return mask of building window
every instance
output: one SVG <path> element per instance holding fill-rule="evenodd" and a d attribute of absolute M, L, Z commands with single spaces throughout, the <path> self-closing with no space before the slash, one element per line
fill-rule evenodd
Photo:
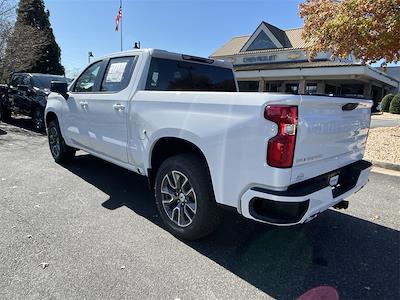
<path fill-rule="evenodd" d="M 361 84 L 343 84 L 341 87 L 341 95 L 352 96 L 363 96 L 363 85 Z"/>
<path fill-rule="evenodd" d="M 349 96 L 358 97 L 363 96 L 363 92 L 364 92 L 362 84 L 341 84 L 340 86 L 336 86 L 328 84 L 326 84 L 325 90 L 325 94 L 334 95 L 345 96 Z"/>
<path fill-rule="evenodd" d="M 274 82 L 267 82 L 265 85 L 265 91 L 268 92 L 278 92 L 278 83 Z"/>
<path fill-rule="evenodd" d="M 257 81 L 238 81 L 239 91 L 242 92 L 257 92 L 259 89 L 259 82 Z"/>
<path fill-rule="evenodd" d="M 337 95 L 338 93 L 338 88 L 335 86 L 328 84 L 326 84 L 325 89 L 325 94 L 332 95 L 330 94 L 334 95 Z"/>
<path fill-rule="evenodd" d="M 316 94 L 317 92 L 317 83 L 307 83 L 305 91 L 306 94 Z"/>
<path fill-rule="evenodd" d="M 246 51 L 260 50 L 267 49 L 273 49 L 277 48 L 277 47 L 267 35 L 264 31 L 261 31 L 258 35 L 250 45 L 247 49 Z"/>
<path fill-rule="evenodd" d="M 288 83 L 290 84 L 286 84 L 286 87 L 285 92 L 287 93 L 294 94 L 298 94 L 299 83 L 298 85 L 298 83 Z"/>

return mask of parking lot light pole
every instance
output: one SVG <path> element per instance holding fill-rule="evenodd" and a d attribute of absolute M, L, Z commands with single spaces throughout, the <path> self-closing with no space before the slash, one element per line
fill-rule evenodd
<path fill-rule="evenodd" d="M 88 54 L 88 63 L 90 63 L 91 59 L 91 57 L 94 57 L 92 51 L 89 51 Z"/>

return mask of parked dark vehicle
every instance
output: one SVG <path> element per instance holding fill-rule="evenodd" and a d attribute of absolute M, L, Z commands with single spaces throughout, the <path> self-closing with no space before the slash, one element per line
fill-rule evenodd
<path fill-rule="evenodd" d="M 66 78 L 62 76 L 45 74 L 25 73 L 16 73 L 11 76 L 9 85 L 0 85 L 0 120 L 6 120 L 11 117 L 11 112 L 22 114 L 31 117 L 33 121 L 34 129 L 39 132 L 45 131 L 44 112 L 47 101 L 47 97 L 50 92 L 51 81 L 60 81 L 67 82 Z"/>

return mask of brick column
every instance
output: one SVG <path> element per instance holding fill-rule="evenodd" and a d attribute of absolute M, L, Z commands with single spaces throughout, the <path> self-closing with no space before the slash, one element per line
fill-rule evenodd
<path fill-rule="evenodd" d="M 306 80 L 303 78 L 301 78 L 299 82 L 299 87 L 298 92 L 299 94 L 303 94 L 305 93 L 306 85 Z"/>
<path fill-rule="evenodd" d="M 363 96 L 367 99 L 371 99 L 372 95 L 372 85 L 369 81 L 369 83 L 365 83 L 364 86 Z"/>
<path fill-rule="evenodd" d="M 263 78 L 262 77 L 259 81 L 259 88 L 258 92 L 264 92 L 265 88 L 265 82 Z"/>
<path fill-rule="evenodd" d="M 325 92 L 325 82 L 321 81 L 323 82 L 317 82 L 317 93 L 320 94 L 324 94 Z"/>

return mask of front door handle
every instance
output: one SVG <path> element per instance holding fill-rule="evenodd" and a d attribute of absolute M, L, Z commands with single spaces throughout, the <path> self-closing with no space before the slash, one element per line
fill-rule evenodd
<path fill-rule="evenodd" d="M 122 111 L 125 110 L 125 106 L 121 104 L 114 104 L 113 106 L 114 110 L 118 111 Z"/>

